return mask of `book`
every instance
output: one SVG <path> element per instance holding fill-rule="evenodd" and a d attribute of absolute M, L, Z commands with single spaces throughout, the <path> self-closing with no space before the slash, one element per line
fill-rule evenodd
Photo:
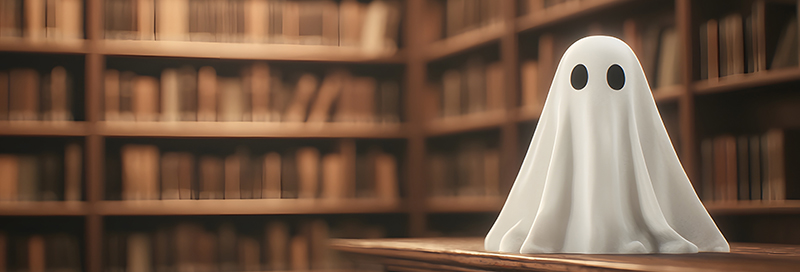
<path fill-rule="evenodd" d="M 158 111 L 157 107 L 158 103 L 158 81 L 156 78 L 148 76 L 136 76 L 133 80 L 133 89 L 132 110 L 136 121 L 156 121 L 158 118 Z"/>
<path fill-rule="evenodd" d="M 28 269 L 29 272 L 44 272 L 47 266 L 46 260 L 45 258 L 46 246 L 44 237 L 41 235 L 31 235 L 28 239 L 27 249 L 27 253 L 28 261 L 27 259 Z"/>
<path fill-rule="evenodd" d="M 282 190 L 282 183 L 281 179 L 282 175 L 281 157 L 279 153 L 275 152 L 269 152 L 263 157 L 263 161 L 262 196 L 264 198 L 281 198 Z"/>
<path fill-rule="evenodd" d="M 314 147 L 301 147 L 296 152 L 296 160 L 298 187 L 297 197 L 300 198 L 312 199 L 317 197 L 318 188 L 319 188 L 320 153 L 318 149 Z"/>
<path fill-rule="evenodd" d="M 241 199 L 241 162 L 240 157 L 235 154 L 232 155 L 228 155 L 225 160 L 224 171 L 224 199 Z"/>
<path fill-rule="evenodd" d="M 343 82 L 347 76 L 346 72 L 342 71 L 336 71 L 327 75 L 323 80 L 321 84 L 317 95 L 314 100 L 309 112 L 307 122 L 324 122 L 328 121 L 332 107 L 336 99 L 342 99 L 340 93 L 342 92 Z"/>
<path fill-rule="evenodd" d="M 219 266 L 221 271 L 235 271 L 237 268 L 237 234 L 236 229 L 231 223 L 222 223 L 218 229 L 218 236 L 217 240 L 219 244 L 218 246 Z"/>
<path fill-rule="evenodd" d="M 502 62 L 495 62 L 487 65 L 485 70 L 486 98 L 485 97 L 486 105 L 486 109 L 490 111 L 499 110 L 503 109 L 505 104 L 505 76 Z M 527 77 L 532 75 L 528 74 L 520 73 L 521 78 L 523 76 Z M 532 77 L 536 77 L 536 72 L 534 69 Z M 526 78 L 521 81 L 530 80 L 532 79 Z M 523 87 L 522 89 L 524 92 L 528 90 Z"/>
<path fill-rule="evenodd" d="M 159 151 L 156 146 L 146 145 L 126 145 L 121 148 L 122 170 L 122 187 L 123 199 L 128 200 L 147 200 L 159 198 L 158 182 L 159 178 Z"/>
<path fill-rule="evenodd" d="M 376 155 L 374 164 L 375 166 L 375 196 L 382 200 L 394 200 L 399 197 L 398 190 L 398 172 L 397 161 L 393 155 L 385 153 Z"/>
<path fill-rule="evenodd" d="M 238 157 L 239 164 L 240 196 L 241 199 L 252 199 L 256 193 L 255 178 L 251 161 L 250 155 L 247 149 L 243 147 L 237 147 L 234 156 Z M 258 188 L 258 192 L 261 193 L 260 188 Z M 260 184 L 260 178 L 258 183 Z"/>
<path fill-rule="evenodd" d="M 223 160 L 213 156 L 205 155 L 200 157 L 199 162 L 199 184 L 200 188 L 199 193 L 199 199 L 224 199 L 224 183 L 225 179 L 224 164 Z"/>
<path fill-rule="evenodd" d="M 0 154 L 0 201 L 13 201 L 17 200 L 18 194 L 18 189 L 19 169 L 20 171 L 18 157 L 10 154 Z"/>
<path fill-rule="evenodd" d="M 177 152 L 164 152 L 161 157 L 161 186 L 160 190 L 161 194 L 161 199 L 180 199 L 179 190 L 179 161 Z"/>
<path fill-rule="evenodd" d="M 303 74 L 298 80 L 292 101 L 292 102 L 286 110 L 284 117 L 284 120 L 290 122 L 303 122 L 306 120 L 308 108 L 311 101 L 317 90 L 317 80 L 315 76 L 310 74 Z"/>
<path fill-rule="evenodd" d="M 31 41 L 38 41 L 43 40 L 46 36 L 45 28 L 46 18 L 45 0 L 24 0 L 24 16 L 23 14 L 25 30 L 24 31 L 24 37 Z"/>
<path fill-rule="evenodd" d="M 282 43 L 289 44 L 299 44 L 300 40 L 300 3 L 296 1 L 282 1 L 282 25 L 281 23 L 282 30 L 282 34 L 281 39 Z"/>
<path fill-rule="evenodd" d="M 264 258 L 267 270 L 285 270 L 289 269 L 288 258 L 289 239 L 290 233 L 289 228 L 285 222 L 273 220 L 267 223 L 265 227 Z"/>
<path fill-rule="evenodd" d="M 199 69 L 197 76 L 197 105 L 197 121 L 217 121 L 217 100 L 218 94 L 217 87 L 218 89 L 216 70 L 212 67 L 208 66 L 204 66 Z"/>
<path fill-rule="evenodd" d="M 243 4 L 245 13 L 244 16 L 244 42 L 259 43 L 267 41 L 269 25 L 269 21 L 268 2 L 259 0 L 245 0 Z"/>
<path fill-rule="evenodd" d="M 538 107 L 542 104 L 539 99 L 539 77 L 538 62 L 534 60 L 527 60 L 522 63 L 520 75 L 521 79 L 521 106 L 526 107 Z"/>
<path fill-rule="evenodd" d="M 18 183 L 17 187 L 18 189 L 17 200 L 24 201 L 35 201 L 39 200 L 39 194 L 41 187 L 41 171 L 39 163 L 37 159 L 34 155 L 25 154 L 18 157 Z"/>
<path fill-rule="evenodd" d="M 135 119 L 133 111 L 133 92 L 133 82 L 136 75 L 135 73 L 129 71 L 125 71 L 120 74 L 120 84 L 119 91 L 120 95 L 119 118 L 120 121 L 134 121 Z"/>
<path fill-rule="evenodd" d="M 368 4 L 364 13 L 363 24 L 361 32 L 361 50 L 365 53 L 374 55 L 392 53 L 396 49 L 393 44 L 389 42 L 387 35 L 389 20 L 395 21 L 398 20 L 398 16 L 391 16 L 391 8 L 388 3 L 382 0 L 374 0 Z M 398 24 L 395 22 L 391 22 L 391 24 Z"/>
<path fill-rule="evenodd" d="M 749 170 L 749 137 L 740 135 L 736 139 L 736 153 L 737 164 L 738 196 L 737 200 L 750 200 L 750 194 L 749 190 L 750 188 L 749 177 L 750 179 Z"/>
<path fill-rule="evenodd" d="M 759 135 L 751 135 L 749 138 L 749 169 L 750 199 L 755 200 L 762 200 L 762 173 L 761 166 L 761 143 Z"/>
<path fill-rule="evenodd" d="M 344 168 L 341 155 L 337 153 L 330 153 L 322 157 L 322 183 L 321 198 L 328 199 L 343 199 L 347 197 L 344 192 L 345 188 L 345 177 L 343 169 Z"/>
<path fill-rule="evenodd" d="M 161 40 L 173 40 L 175 41 L 188 40 L 189 26 L 188 27 L 189 17 L 189 0 L 172 0 L 166 1 L 162 0 L 156 2 L 156 15 L 155 19 L 156 29 L 156 39 Z"/>
<path fill-rule="evenodd" d="M 339 5 L 339 45 L 342 46 L 355 47 L 361 45 L 361 39 L 364 26 L 364 16 L 367 8 L 366 5 L 355 0 L 342 0 Z"/>
<path fill-rule="evenodd" d="M 260 62 L 256 62 L 250 67 L 248 80 L 246 82 L 251 94 L 251 98 L 252 102 L 251 111 L 253 121 L 268 121 L 271 119 L 269 115 L 270 113 L 270 80 L 271 80 L 269 67 L 266 63 Z"/>
<path fill-rule="evenodd" d="M 179 107 L 180 121 L 197 121 L 198 101 L 198 91 L 197 87 L 198 82 L 197 73 L 191 66 L 182 66 L 178 71 L 178 80 L 179 92 L 178 96 L 180 100 Z"/>
<path fill-rule="evenodd" d="M 400 122 L 400 87 L 399 83 L 393 80 L 388 80 L 380 83 L 380 88 L 379 92 L 380 102 L 379 106 L 380 110 L 379 116 L 381 122 L 388 123 L 396 123 Z"/>
<path fill-rule="evenodd" d="M 64 153 L 64 200 L 69 201 L 78 201 L 82 200 L 82 192 L 83 164 L 82 147 L 76 143 L 70 143 L 66 145 Z"/>
<path fill-rule="evenodd" d="M 144 233 L 131 233 L 127 239 L 127 262 L 126 272 L 148 272 L 152 271 L 152 253 L 151 240 L 148 234 Z"/>
<path fill-rule="evenodd" d="M 354 121 L 359 122 L 374 122 L 377 114 L 376 104 L 377 102 L 376 94 L 377 90 L 377 79 L 370 77 L 355 77 L 351 79 L 352 97 L 354 103 L 353 106 Z"/>
<path fill-rule="evenodd" d="M 0 71 L 0 121 L 8 120 L 9 110 L 9 96 L 10 92 L 9 87 L 9 76 L 8 72 L 4 71 Z M 0 5 L 4 5 L 1 2 Z"/>
<path fill-rule="evenodd" d="M 217 121 L 242 121 L 244 114 L 244 96 L 240 79 L 233 77 L 218 77 L 217 81 L 219 98 L 217 117 Z"/>
<path fill-rule="evenodd" d="M 245 236 L 239 236 L 238 239 L 238 269 L 241 271 L 261 271 L 260 246 L 256 239 L 251 237 Z"/>
<path fill-rule="evenodd" d="M 658 65 L 657 70 L 656 88 L 666 87 L 675 85 L 681 83 L 681 74 L 680 59 L 678 47 L 678 41 L 677 32 L 674 27 L 669 27 L 662 30 L 659 47 Z"/>
<path fill-rule="evenodd" d="M 444 73 L 442 80 L 443 114 L 445 117 L 454 116 L 459 116 L 462 112 L 461 106 L 462 104 L 462 89 L 461 82 L 462 84 L 461 73 L 455 70 L 449 70 Z"/>
<path fill-rule="evenodd" d="M 323 38 L 323 1 L 306 1 L 304 2 L 298 2 L 298 35 L 300 44 L 321 45 Z"/>
<path fill-rule="evenodd" d="M 64 185 L 63 172 L 63 162 L 56 153 L 48 151 L 38 155 L 38 162 L 40 170 L 40 182 L 39 195 L 38 199 L 42 201 L 54 201 L 63 200 Z"/>
<path fill-rule="evenodd" d="M 195 181 L 195 166 L 194 157 L 191 153 L 185 152 L 177 152 L 177 171 L 178 193 L 179 199 L 198 199 L 199 193 L 193 185 Z"/>
<path fill-rule="evenodd" d="M 339 7 L 337 3 L 333 1 L 325 0 L 320 2 L 322 10 L 322 44 L 325 45 L 339 46 L 339 33 L 340 35 L 339 23 L 340 19 L 339 14 Z"/>
<path fill-rule="evenodd" d="M 119 121 L 120 105 L 120 74 L 118 70 L 110 69 L 105 71 L 104 76 L 104 105 L 105 115 L 104 117 L 106 121 Z"/>
<path fill-rule="evenodd" d="M 736 191 L 737 182 L 736 175 L 736 141 L 734 137 L 729 135 L 722 136 L 718 136 L 714 140 L 714 200 L 719 201 L 727 201 L 736 200 L 737 196 Z"/>
<path fill-rule="evenodd" d="M 57 121 L 65 121 L 72 120 L 71 108 L 72 92 L 68 75 L 66 69 L 61 66 L 54 67 L 51 72 L 50 89 L 51 96 L 50 107 L 50 112 L 46 119 Z M 75 1 L 73 0 L 65 0 L 68 1 Z"/>
<path fill-rule="evenodd" d="M 462 75 L 463 85 L 462 89 L 466 91 L 465 94 L 466 102 L 466 107 L 461 108 L 466 114 L 482 112 L 486 107 L 486 98 L 487 94 L 486 90 L 485 65 L 484 61 L 478 56 L 471 56 L 466 61 Z"/>
<path fill-rule="evenodd" d="M 137 24 L 138 40 L 154 40 L 156 36 L 155 35 L 156 30 L 155 27 L 156 14 L 155 9 L 155 0 L 137 0 L 136 15 L 137 13 Z"/>
<path fill-rule="evenodd" d="M 762 166 L 762 192 L 763 200 L 786 200 L 786 180 L 784 147 L 785 143 L 785 135 L 783 130 L 777 129 L 771 129 L 761 136 Z"/>
<path fill-rule="evenodd" d="M 55 25 L 60 33 L 56 38 L 63 39 L 83 39 L 83 0 L 58 0 L 56 6 Z"/>
<path fill-rule="evenodd" d="M 704 201 L 711 201 L 715 199 L 714 190 L 714 172 L 715 165 L 714 161 L 715 157 L 714 150 L 715 145 L 712 139 L 703 139 L 700 144 L 701 150 L 700 154 L 701 156 L 701 199 Z"/>
<path fill-rule="evenodd" d="M 719 29 L 718 22 L 713 19 L 706 22 L 706 34 L 708 58 L 707 63 L 708 66 L 707 71 L 707 78 L 710 79 L 718 78 L 720 75 L 720 56 L 719 45 L 720 47 L 719 38 Z"/>
<path fill-rule="evenodd" d="M 309 223 L 309 230 L 308 235 L 310 252 L 309 256 L 311 264 L 311 269 L 328 269 L 332 267 L 331 260 L 330 251 L 328 243 L 329 235 L 329 230 L 328 225 L 324 220 L 316 219 Z"/>
<path fill-rule="evenodd" d="M 22 34 L 22 0 L 11 0 L 9 1 L 2 1 L 1 6 L 2 4 L 0 19 L 0 37 L 20 37 Z"/>
<path fill-rule="evenodd" d="M 10 90 L 9 95 L 9 120 L 39 120 L 39 103 L 40 75 L 35 70 L 26 68 L 20 69 L 11 69 L 9 75 L 10 80 L 9 85 Z"/>
<path fill-rule="evenodd" d="M 297 198 L 299 193 L 299 185 L 298 168 L 296 155 L 294 150 L 290 150 L 282 157 L 281 170 L 281 198 Z"/>
<path fill-rule="evenodd" d="M 307 270 L 310 268 L 309 261 L 309 242 L 307 237 L 302 233 L 298 233 L 291 238 L 289 247 L 290 259 L 290 266 L 292 270 Z"/>

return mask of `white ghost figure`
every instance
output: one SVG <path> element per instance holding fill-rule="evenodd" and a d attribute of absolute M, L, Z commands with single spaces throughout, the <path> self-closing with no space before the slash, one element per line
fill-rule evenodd
<path fill-rule="evenodd" d="M 627 44 L 617 38 L 606 36 L 591 36 L 579 40 L 569 47 L 558 66 L 542 113 L 523 163 L 503 209 L 485 239 L 485 250 L 518 253 L 577 253 L 600 254 L 662 253 L 692 253 L 700 251 L 729 252 L 729 245 L 699 200 L 677 157 L 662 121 L 639 61 Z"/>

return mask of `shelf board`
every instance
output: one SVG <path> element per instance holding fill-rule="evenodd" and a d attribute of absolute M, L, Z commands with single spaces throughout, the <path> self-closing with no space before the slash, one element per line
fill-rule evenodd
<path fill-rule="evenodd" d="M 430 197 L 426 200 L 427 212 L 434 213 L 459 213 L 482 212 L 499 212 L 502 208 L 505 202 L 505 197 L 493 196 L 471 196 L 467 197 Z"/>
<path fill-rule="evenodd" d="M 85 202 L 75 201 L 0 201 L 0 215 L 5 216 L 81 216 L 87 214 L 87 205 Z"/>
<path fill-rule="evenodd" d="M 741 74 L 714 79 L 695 82 L 693 87 L 696 93 L 703 94 L 716 93 L 739 90 L 749 88 L 759 87 L 799 80 L 800 80 L 800 68 L 793 68 L 789 69 L 771 70 L 749 74 Z"/>
<path fill-rule="evenodd" d="M 3 136 L 84 136 L 88 135 L 87 126 L 85 122 L 59 121 L 0 121 L 0 135 Z"/>
<path fill-rule="evenodd" d="M 505 111 L 493 111 L 491 112 L 477 113 L 465 115 L 439 118 L 434 119 L 428 122 L 426 126 L 427 136 L 438 136 L 473 131 L 495 128 L 499 127 L 507 120 L 507 115 Z"/>
<path fill-rule="evenodd" d="M 84 54 L 89 53 L 89 42 L 83 39 L 71 40 L 64 40 L 44 39 L 36 41 L 25 38 L 20 38 L 14 37 L 12 38 L 4 37 L 0 39 L 0 51 L 5 52 L 43 53 L 66 54 Z"/>
<path fill-rule="evenodd" d="M 765 214 L 800 213 L 800 200 L 767 201 L 762 201 L 757 200 L 753 201 L 724 201 L 710 202 L 704 204 L 709 212 L 716 215 L 727 214 Z"/>
<path fill-rule="evenodd" d="M 229 199 L 225 200 L 154 200 L 132 201 L 102 201 L 97 204 L 96 210 L 98 214 L 109 216 L 148 215 L 263 215 L 288 214 L 333 214 L 396 213 L 405 212 L 401 201 L 387 201 L 375 199 L 353 199 L 335 200 L 313 199 Z"/>
<path fill-rule="evenodd" d="M 632 0 L 591 0 L 589 1 L 573 1 L 545 9 L 537 13 L 525 15 L 517 19 L 517 32 L 527 31 L 536 29 L 580 16 L 595 12 L 627 2 Z"/>
<path fill-rule="evenodd" d="M 404 63 L 405 59 L 402 51 L 391 55 L 381 54 L 369 54 L 357 47 L 346 47 L 314 45 L 267 44 L 245 43 L 192 42 L 188 41 L 154 41 L 132 40 L 105 40 L 100 42 L 99 51 L 104 55 L 131 56 L 176 57 L 189 58 L 239 59 L 252 60 L 299 61 L 342 62 Z"/>
<path fill-rule="evenodd" d="M 404 124 L 337 123 L 322 123 L 318 124 L 304 123 L 256 122 L 99 122 L 97 126 L 99 134 L 105 136 L 128 137 L 177 137 L 220 138 L 348 138 L 405 138 Z"/>
<path fill-rule="evenodd" d="M 657 103 L 662 102 L 666 102 L 677 101 L 681 95 L 681 94 L 685 92 L 685 88 L 684 85 L 672 85 L 674 86 L 661 87 L 653 90 L 653 97 Z"/>
<path fill-rule="evenodd" d="M 505 30 L 505 24 L 502 22 L 498 22 L 493 24 L 440 40 L 434 42 L 427 46 L 426 45 L 425 58 L 429 61 L 440 59 L 452 55 L 496 41 L 499 41 L 503 35 Z"/>

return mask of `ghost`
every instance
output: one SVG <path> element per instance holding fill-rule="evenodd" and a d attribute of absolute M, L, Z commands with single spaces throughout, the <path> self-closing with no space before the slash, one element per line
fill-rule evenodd
<path fill-rule="evenodd" d="M 729 245 L 697 196 L 677 156 L 661 119 L 643 70 L 636 56 L 626 43 L 611 36 L 590 36 L 578 40 L 567 49 L 558 66 L 541 115 L 525 158 L 501 213 L 485 238 L 485 250 L 515 253 L 574 253 L 597 254 L 694 253 L 701 251 L 729 252 Z"/>

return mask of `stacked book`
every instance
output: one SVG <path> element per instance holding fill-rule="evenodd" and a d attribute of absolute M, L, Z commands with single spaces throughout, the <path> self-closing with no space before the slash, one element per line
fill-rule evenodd
<path fill-rule="evenodd" d="M 105 271 L 286 271 L 291 270 L 302 271 L 337 268 L 347 265 L 330 251 L 327 246 L 329 237 L 353 233 L 349 238 L 379 238 L 384 236 L 382 228 L 357 224 L 347 224 L 348 230 L 330 230 L 327 221 L 318 219 L 295 224 L 277 220 L 268 222 L 262 228 L 251 226 L 239 228 L 229 222 L 224 222 L 212 228 L 194 222 L 182 222 L 174 225 L 159 227 L 153 232 L 108 232 L 105 239 Z"/>
<path fill-rule="evenodd" d="M 0 154 L 0 201 L 57 201 L 61 200 L 72 201 L 80 201 L 82 197 L 82 172 L 83 168 L 82 147 L 77 144 L 68 144 L 63 152 L 55 151 L 50 151 L 39 154 Z"/>
<path fill-rule="evenodd" d="M 23 235 L 18 233 L 9 235 L 0 230 L 0 254 L 0 271 L 52 271 L 75 272 L 82 271 L 82 263 L 80 242 L 76 236 L 64 233 L 40 234 Z"/>
<path fill-rule="evenodd" d="M 105 35 L 107 39 L 194 41 L 238 43 L 265 43 L 321 45 L 359 47 L 366 52 L 383 53 L 396 51 L 399 30 L 401 2 L 395 1 L 374 0 L 368 3 L 354 0 L 333 1 L 325 0 L 298 1 L 294 0 L 124 0 L 105 0 Z"/>
<path fill-rule="evenodd" d="M 500 163 L 498 150 L 487 146 L 484 141 L 477 139 L 465 139 L 458 142 L 456 149 L 450 152 L 437 151 L 429 153 L 428 161 L 429 167 L 429 191 L 432 196 L 499 196 Z"/>
<path fill-rule="evenodd" d="M 482 27 L 494 24 L 502 21 L 502 4 L 496 1 L 488 0 L 447 0 L 445 3 L 445 11 L 444 15 L 445 19 L 445 37 L 450 37 Z"/>
<path fill-rule="evenodd" d="M 505 101 L 504 71 L 501 63 L 497 62 L 488 64 L 484 62 L 482 58 L 478 56 L 471 56 L 466 61 L 464 65 L 458 69 L 453 69 L 445 71 L 442 76 L 441 87 L 441 95 L 442 99 L 441 108 L 441 117 L 449 117 L 479 113 L 489 111 L 494 111 L 503 109 Z"/>
<path fill-rule="evenodd" d="M 283 76 L 277 69 L 271 69 L 266 63 L 256 63 L 242 70 L 240 77 L 219 77 L 215 68 L 206 65 L 198 70 L 192 67 L 170 68 L 162 71 L 160 78 L 135 74 L 127 71 L 107 70 L 105 74 L 105 121 L 237 121 L 274 122 L 370 122 L 374 123 L 389 122 L 399 122 L 400 88 L 398 82 L 393 80 L 380 80 L 370 77 L 354 76 L 344 70 L 334 70 L 321 79 L 310 73 Z"/>
<path fill-rule="evenodd" d="M 787 180 L 797 179 L 797 172 L 787 166 L 798 161 L 797 155 L 786 150 L 796 150 L 797 140 L 797 132 L 774 129 L 760 135 L 724 135 L 702 140 L 701 147 L 702 199 L 706 201 L 766 200 L 782 200 L 787 199 L 787 193 L 796 192 L 791 188 L 787 188 Z"/>
<path fill-rule="evenodd" d="M 33 69 L 27 68 L 18 68 L 7 71 L 0 71 L 0 120 L 35 120 L 68 121 L 73 119 L 71 102 L 73 97 L 72 78 L 63 67 L 57 66 L 48 73 L 43 75 Z"/>
<path fill-rule="evenodd" d="M 28 40 L 33 41 L 40 41 L 48 39 L 59 39 L 63 40 L 72 39 L 83 39 L 83 22 L 84 0 L 2 0 L 0 4 L 0 39 L 12 37 L 23 37 Z"/>
<path fill-rule="evenodd" d="M 126 200 L 181 199 L 242 199 L 285 198 L 320 199 L 338 200 L 359 197 L 370 197 L 388 200 L 398 199 L 398 171 L 395 157 L 378 149 L 363 156 L 366 160 L 361 163 L 349 162 L 339 153 L 322 154 L 316 147 L 302 147 L 289 150 L 283 153 L 271 152 L 264 154 L 250 154 L 246 148 L 240 147 L 232 154 L 221 156 L 206 154 L 195 155 L 189 152 L 160 152 L 158 147 L 150 145 L 124 145 L 121 151 L 121 170 L 110 169 L 111 174 L 121 176 L 121 188 L 113 188 L 116 184 L 111 184 L 109 190 L 117 190 L 121 192 L 121 198 Z M 352 173 L 360 170 L 355 178 Z M 113 166 L 117 163 L 108 163 Z"/>

